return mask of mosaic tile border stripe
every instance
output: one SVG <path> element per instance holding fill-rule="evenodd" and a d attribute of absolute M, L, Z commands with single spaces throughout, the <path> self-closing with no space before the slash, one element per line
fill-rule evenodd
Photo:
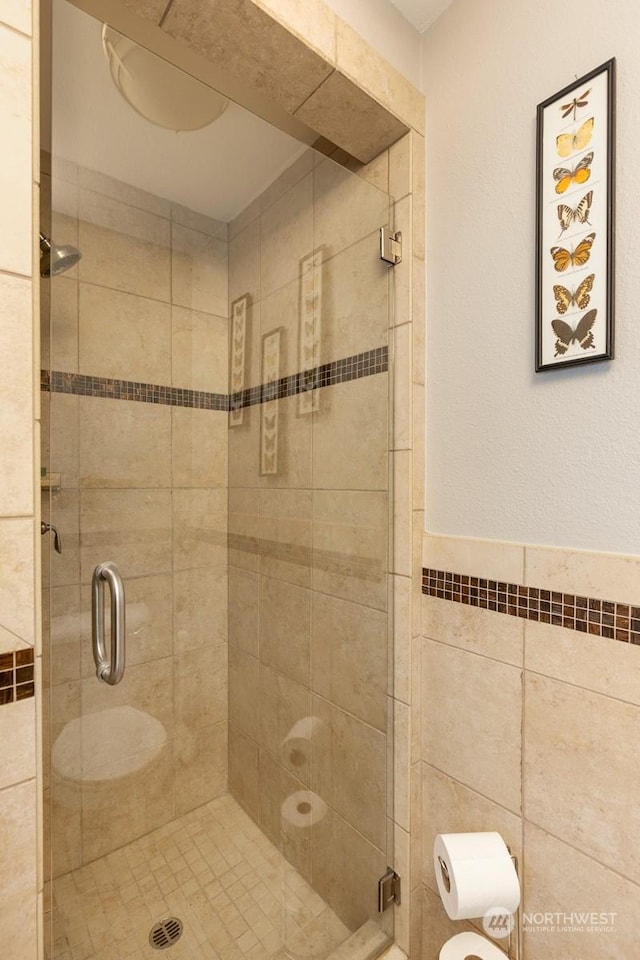
<path fill-rule="evenodd" d="M 233 410 L 238 406 L 246 407 L 276 399 L 282 399 L 310 391 L 388 371 L 388 346 L 378 348 L 318 366 L 312 369 L 281 378 L 271 383 L 250 388 L 230 397 L 230 405 Z"/>
<path fill-rule="evenodd" d="M 12 652 L 0 654 L 0 706 L 34 697 L 35 688 L 34 683 L 34 649 L 25 649 Z"/>
<path fill-rule="evenodd" d="M 110 378 L 98 377 L 81 374 L 41 370 L 41 390 L 48 392 L 89 396 L 110 399 L 124 400 L 184 407 L 229 411 L 228 395 Z"/>
<path fill-rule="evenodd" d="M 232 394 L 211 393 L 175 387 L 56 371 L 41 370 L 41 389 L 46 392 L 79 395 L 229 412 L 278 399 L 290 397 L 306 392 L 388 371 L 388 347 L 384 346 L 358 354 L 320 365 L 310 370 L 300 372 Z"/>
<path fill-rule="evenodd" d="M 640 644 L 640 607 L 578 595 L 547 590 L 427 568 L 422 569 L 422 592 L 426 595 L 478 607 L 521 618 L 564 627 L 594 636 L 600 636 L 634 644 Z"/>

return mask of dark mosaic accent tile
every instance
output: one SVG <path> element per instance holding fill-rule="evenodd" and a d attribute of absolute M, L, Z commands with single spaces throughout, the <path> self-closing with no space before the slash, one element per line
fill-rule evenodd
<path fill-rule="evenodd" d="M 423 568 L 422 577 L 422 590 L 424 594 L 522 619 L 560 626 L 583 633 L 640 645 L 640 607 L 608 601 L 491 580 L 445 571 Z"/>
<path fill-rule="evenodd" d="M 51 392 L 167 405 L 224 411 L 229 411 L 229 400 L 228 395 L 132 381 L 56 371 L 41 371 L 41 389 Z"/>
<path fill-rule="evenodd" d="M 388 346 L 383 346 L 375 349 L 320 365 L 315 368 L 281 378 L 271 383 L 258 385 L 230 395 L 159 385 L 56 371 L 41 370 L 41 390 L 48 392 L 53 392 L 202 409 L 207 409 L 227 412 L 277 399 L 295 396 L 301 393 L 385 372 L 388 370 Z"/>
<path fill-rule="evenodd" d="M 16 686 L 16 700 L 19 701 L 31 698 L 35 695 L 35 690 L 34 683 L 30 682 Z"/>
<path fill-rule="evenodd" d="M 9 653 L 0 654 L 0 706 L 34 696 L 34 649 L 28 649 Z"/>
<path fill-rule="evenodd" d="M 34 667 L 30 664 L 29 666 L 17 667 L 15 671 L 15 680 L 16 684 L 33 681 L 34 675 Z"/>

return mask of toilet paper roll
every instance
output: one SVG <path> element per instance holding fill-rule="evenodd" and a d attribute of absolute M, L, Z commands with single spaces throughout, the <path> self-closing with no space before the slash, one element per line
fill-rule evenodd
<path fill-rule="evenodd" d="M 507 954 L 481 935 L 471 932 L 464 932 L 450 938 L 441 949 L 439 955 L 439 960 L 469 960 L 473 957 L 479 960 L 507 960 Z"/>
<path fill-rule="evenodd" d="M 312 791 L 303 790 L 295 792 L 285 799 L 281 807 L 281 819 L 292 826 L 299 828 L 309 828 L 325 817 L 327 810 L 327 806 L 320 796 Z"/>
<path fill-rule="evenodd" d="M 289 731 L 282 743 L 283 759 L 294 767 L 302 767 L 309 761 L 312 735 L 318 735 L 322 722 L 317 716 L 309 715 L 297 721 Z"/>
<path fill-rule="evenodd" d="M 456 920 L 482 917 L 490 909 L 499 907 L 510 913 L 514 913 L 520 903 L 520 888 L 517 874 L 506 844 L 498 832 L 479 832 L 475 833 L 445 834 L 437 835 L 434 844 L 434 868 L 439 891 L 444 907 L 450 919 Z"/>

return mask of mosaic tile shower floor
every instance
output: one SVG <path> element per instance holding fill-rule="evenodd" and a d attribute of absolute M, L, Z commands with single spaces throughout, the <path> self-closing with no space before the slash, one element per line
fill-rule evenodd
<path fill-rule="evenodd" d="M 351 932 L 292 867 L 230 795 L 224 795 L 104 857 L 53 881 L 52 960 L 219 960 L 261 960 L 291 957 L 303 960 L 321 960 L 347 938 Z M 185 926 L 181 939 L 166 950 L 156 951 L 147 941 L 152 924 L 170 915 L 180 918 Z"/>

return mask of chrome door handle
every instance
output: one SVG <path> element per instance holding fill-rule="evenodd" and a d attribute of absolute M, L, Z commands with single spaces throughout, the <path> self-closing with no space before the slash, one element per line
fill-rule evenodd
<path fill-rule="evenodd" d="M 125 592 L 123 580 L 115 563 L 108 561 L 96 566 L 92 579 L 92 646 L 98 679 L 111 685 L 119 683 L 124 673 L 125 667 L 126 622 L 125 609 Z M 104 582 L 109 584 L 111 600 L 111 644 L 110 657 L 107 656 L 104 632 Z"/>

